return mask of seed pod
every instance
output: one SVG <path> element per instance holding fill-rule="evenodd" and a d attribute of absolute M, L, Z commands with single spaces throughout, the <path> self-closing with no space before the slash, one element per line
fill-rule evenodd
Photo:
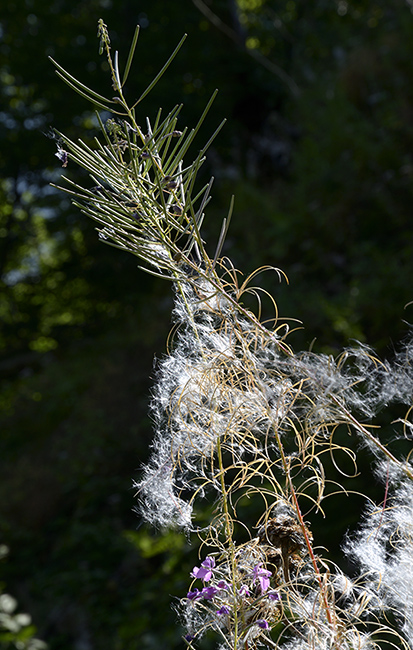
<path fill-rule="evenodd" d="M 177 204 L 171 204 L 168 208 L 170 214 L 180 216 L 183 214 L 183 210 L 182 207 Z"/>
<path fill-rule="evenodd" d="M 166 189 L 174 189 L 176 188 L 178 184 L 177 181 L 173 180 L 173 177 L 169 175 L 165 175 L 162 180 L 162 183 L 165 185 Z"/>

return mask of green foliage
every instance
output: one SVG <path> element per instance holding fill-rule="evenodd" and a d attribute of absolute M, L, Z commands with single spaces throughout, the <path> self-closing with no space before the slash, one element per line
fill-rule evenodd
<path fill-rule="evenodd" d="M 149 392 L 146 377 L 151 371 L 153 351 L 160 350 L 168 320 L 167 311 L 153 312 L 155 302 L 165 300 L 163 288 L 136 270 L 136 260 L 100 245 L 89 222 L 47 187 L 65 173 L 55 155 L 55 141 L 44 136 L 52 124 L 72 138 L 81 129 L 90 144 L 97 124 L 82 98 L 64 91 L 45 54 L 55 58 L 74 75 L 103 94 L 108 74 L 103 59 L 97 60 L 96 24 L 101 15 L 111 26 L 112 50 L 123 50 L 139 20 L 145 57 L 129 71 L 130 99 L 133 103 L 164 63 L 185 31 L 189 35 L 168 74 L 144 101 L 148 114 L 162 104 L 167 112 L 176 104 L 185 103 L 179 123 L 194 123 L 217 86 L 220 90 L 215 101 L 213 125 L 207 116 L 204 133 L 210 133 L 221 116 L 229 119 L 204 166 L 217 177 L 209 217 L 205 237 L 215 245 L 220 222 L 228 207 L 228 192 L 236 194 L 235 215 L 225 250 L 246 272 L 265 262 L 284 268 L 291 286 L 268 275 L 267 285 L 276 295 L 281 315 L 299 317 L 306 327 L 295 334 L 296 347 L 308 348 L 315 336 L 317 348 L 336 349 L 354 337 L 383 349 L 405 333 L 404 319 L 411 319 L 411 284 L 413 252 L 411 235 L 412 141 L 412 15 L 406 2 L 312 2 L 238 1 L 238 20 L 226 0 L 209 3 L 216 16 L 240 36 L 232 40 L 190 1 L 183 12 L 169 1 L 147 2 L 59 1 L 38 0 L 34 3 L 7 2 L 2 6 L 0 60 L 2 118 L 0 122 L 0 293 L 1 405 L 2 532 L 9 540 L 13 561 L 6 565 L 7 587 L 31 614 L 51 648 L 71 648 L 86 627 L 89 641 L 99 647 L 154 648 L 163 643 L 178 647 L 180 640 L 158 636 L 165 614 L 175 627 L 168 599 L 157 605 L 163 580 L 168 594 L 185 592 L 184 568 L 176 586 L 162 570 L 166 555 L 145 559 L 124 534 L 136 527 L 128 481 L 146 455 L 150 425 L 145 415 Z M 285 82 L 276 72 L 251 55 L 255 51 L 289 75 Z M 292 78 L 301 94 L 291 93 L 287 80 Z M 347 519 L 335 524 L 341 531 L 352 522 Z M 146 331 L 160 329 L 157 342 Z M 155 290 L 153 303 L 146 297 Z"/>
<path fill-rule="evenodd" d="M 30 615 L 16 612 L 17 606 L 17 602 L 15 598 L 9 594 L 4 592 L 3 587 L 0 582 L 0 648 L 5 650 L 11 648 L 18 650 L 44 650 L 48 647 L 44 642 L 34 637 L 36 629 L 31 623 L 31 619 Z M 0 545 L 0 562 L 7 556 L 9 549 L 4 545 Z"/>
<path fill-rule="evenodd" d="M 403 306 L 411 300 L 406 279 L 410 272 L 411 249 L 407 235 L 411 195 L 411 70 L 411 12 L 404 1 L 365 3 L 286 2 L 279 5 L 269 1 L 239 3 L 236 14 L 225 0 L 211 6 L 216 20 L 211 22 L 195 3 L 188 3 L 184 16 L 165 2 L 141 6 L 139 16 L 146 57 L 128 73 L 129 97 L 133 102 L 161 67 L 185 31 L 189 35 L 170 75 L 145 100 L 148 113 L 160 104 L 169 109 L 184 100 L 182 120 L 193 124 L 215 87 L 220 87 L 214 114 L 230 118 L 210 159 L 221 161 L 212 174 L 219 176 L 231 163 L 245 188 L 244 174 L 265 193 L 273 209 L 257 216 L 263 225 L 269 261 L 285 269 L 297 292 L 281 293 L 280 306 L 286 315 L 296 314 L 304 321 L 309 332 L 302 345 L 333 330 L 337 348 L 350 337 L 377 341 L 382 348 L 390 336 L 389 321 L 395 322 L 398 334 L 402 334 Z M 103 93 L 105 60 L 96 62 L 95 24 L 103 11 L 112 28 L 113 50 L 131 39 L 129 2 L 111 8 L 110 3 L 91 0 L 86 5 L 38 3 L 31 10 L 9 3 L 4 13 L 0 60 L 5 116 L 2 122 L 0 168 L 3 179 L 0 221 L 1 320 L 0 345 L 6 358 L 12 351 L 49 350 L 124 316 L 124 300 L 120 299 L 119 286 L 127 299 L 134 292 L 133 261 L 112 259 L 93 237 L 92 229 L 63 200 L 45 194 L 45 163 L 49 180 L 56 180 L 60 172 L 53 142 L 42 136 L 52 122 L 69 136 L 81 125 L 87 134 L 94 129 L 93 114 L 77 95 L 65 99 L 43 52 L 55 57 L 58 50 L 61 64 L 88 85 L 90 79 L 98 93 Z M 240 220 L 254 208 L 238 192 L 236 207 L 242 237 L 234 241 L 235 258 L 241 257 L 244 246 L 252 269 L 259 264 L 258 255 L 247 247 L 254 235 L 250 219 Z M 264 60 L 284 71 L 300 90 L 300 95 L 291 94 L 288 84 Z M 390 299 L 386 318 L 379 306 L 382 298 Z M 301 292 L 314 297 L 305 303 L 293 297 Z M 224 205 L 215 204 L 219 214 L 228 207 Z"/>
<path fill-rule="evenodd" d="M 383 3 L 293 3 L 296 14 L 288 23 L 277 13 L 283 35 L 269 52 L 274 56 L 281 42 L 289 42 L 293 67 L 290 71 L 300 87 L 300 98 L 289 99 L 283 108 L 268 114 L 266 137 L 278 138 L 289 158 L 282 175 L 274 176 L 266 193 L 261 192 L 270 159 L 264 159 L 265 166 L 256 172 L 255 189 L 242 184 L 235 189 L 237 218 L 234 222 L 237 238 L 233 256 L 243 268 L 252 268 L 260 253 L 263 262 L 277 262 L 287 273 L 293 289 L 277 288 L 277 303 L 285 316 L 298 316 L 305 324 L 305 333 L 297 339 L 306 348 L 314 338 L 333 349 L 346 345 L 350 339 L 373 342 L 378 349 L 385 350 L 390 337 L 403 338 L 405 331 L 404 319 L 410 319 L 411 307 L 404 308 L 411 300 L 411 289 L 406 279 L 412 274 L 411 210 L 412 193 L 411 158 L 412 131 L 411 112 L 412 102 L 411 39 L 406 36 L 413 23 L 413 17 L 405 3 L 394 3 L 391 8 Z M 254 15 L 253 33 L 260 29 L 275 38 L 270 19 L 273 4 L 266 1 Z M 244 226 L 250 214 L 254 215 L 255 232 Z M 267 245 L 261 250 L 263 239 Z"/>
<path fill-rule="evenodd" d="M 171 539 L 175 551 L 171 559 L 169 549 L 143 528 L 135 529 L 139 522 L 134 512 L 131 479 L 136 474 L 138 462 L 146 456 L 151 434 L 150 422 L 146 414 L 149 389 L 147 376 L 152 362 L 150 350 L 163 347 L 157 339 L 165 337 L 164 314 L 148 304 L 152 320 L 151 328 L 144 333 L 136 329 L 136 318 L 132 315 L 128 323 L 94 341 L 84 341 L 57 361 L 51 359 L 30 376 L 9 383 L 9 390 L 4 392 L 0 420 L 2 435 L 0 510 L 1 535 L 11 548 L 10 561 L 2 567 L 4 580 L 13 594 L 23 582 L 30 596 L 26 604 L 39 630 L 39 636 L 47 641 L 50 648 L 69 647 L 92 638 L 102 648 L 152 648 L 161 639 L 160 632 L 166 620 L 164 639 L 173 647 L 179 646 L 179 630 L 173 631 L 175 616 L 170 607 L 169 593 L 180 593 L 184 588 L 175 566 L 184 566 L 188 547 Z"/>

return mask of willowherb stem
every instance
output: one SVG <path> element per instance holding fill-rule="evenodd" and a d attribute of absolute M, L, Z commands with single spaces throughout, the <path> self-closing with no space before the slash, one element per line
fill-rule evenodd
<path fill-rule="evenodd" d="M 400 420 L 405 434 L 411 435 L 413 424 L 409 421 L 413 399 L 413 344 L 408 342 L 392 364 L 379 362 L 369 350 L 359 345 L 336 358 L 311 353 L 295 353 L 286 339 L 286 325 L 279 321 L 275 299 L 272 326 L 261 320 L 259 290 L 251 285 L 259 270 L 245 279 L 221 253 L 232 210 L 222 227 L 215 253 L 209 256 L 201 231 L 213 181 L 198 189 L 196 179 L 212 137 L 191 163 L 185 159 L 213 101 L 212 97 L 194 129 L 178 129 L 179 105 L 163 118 L 160 110 L 152 121 L 139 113 L 142 101 L 169 66 L 178 49 L 133 106 L 129 107 L 122 89 L 132 66 L 139 30 L 135 34 L 122 77 L 116 52 L 112 60 L 109 32 L 101 20 L 99 24 L 100 49 L 106 54 L 116 98 L 108 99 L 89 88 L 56 64 L 58 76 L 96 107 L 101 134 L 92 147 L 59 134 L 59 158 L 65 166 L 74 162 L 88 171 L 92 187 L 83 187 L 66 178 L 65 190 L 80 209 L 97 222 L 101 240 L 136 256 L 146 271 L 172 282 L 175 297 L 174 332 L 167 356 L 159 363 L 151 406 L 155 429 L 152 455 L 136 486 L 142 517 L 161 528 L 175 525 L 199 537 L 207 553 L 192 572 L 187 594 L 181 595 L 179 608 L 187 628 L 186 641 L 191 647 L 206 630 L 214 630 L 225 648 L 251 650 L 261 647 L 290 650 L 370 650 L 390 643 L 403 648 L 413 647 L 413 581 L 405 576 L 412 575 L 412 469 L 410 457 L 402 458 L 367 423 L 383 405 L 398 401 L 410 408 Z M 353 580 L 328 562 L 323 550 L 329 539 L 315 540 L 306 519 L 311 511 L 323 513 L 323 501 L 341 489 L 336 480 L 342 456 L 357 468 L 358 442 L 371 451 L 373 472 L 391 488 L 383 509 L 371 507 L 358 533 L 347 539 L 346 552 L 356 558 L 365 574 Z M 241 302 L 246 292 L 258 297 L 255 314 Z M 206 505 L 212 513 L 207 524 L 200 525 L 199 511 Z M 399 612 L 393 625 L 385 618 L 395 607 Z M 104 125 L 99 109 L 113 112 Z M 346 447 L 338 433 L 348 433 Z"/>

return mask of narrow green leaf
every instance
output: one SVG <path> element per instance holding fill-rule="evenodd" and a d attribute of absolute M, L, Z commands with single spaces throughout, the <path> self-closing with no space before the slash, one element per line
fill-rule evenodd
<path fill-rule="evenodd" d="M 229 209 L 227 218 L 224 218 L 214 257 L 212 265 L 212 268 L 214 268 L 219 257 L 220 257 L 223 245 L 224 244 L 229 227 L 233 211 L 234 205 L 234 195 L 232 195 Z"/>
<path fill-rule="evenodd" d="M 112 103 L 111 101 L 89 88 L 71 75 L 51 57 L 49 55 L 49 59 L 54 65 L 60 73 L 58 71 L 57 73 L 67 84 L 69 79 L 75 88 L 76 92 L 79 92 L 78 87 L 86 93 L 87 93 L 92 97 L 101 102 L 107 102 Z"/>
<path fill-rule="evenodd" d="M 191 129 L 191 130 L 182 148 L 177 155 L 181 160 L 188 150 L 199 130 L 207 115 L 218 92 L 218 90 L 215 90 L 207 104 L 195 128 Z M 220 129 L 220 126 L 209 141 L 210 143 Z M 204 147 L 203 152 L 205 151 L 207 147 Z M 197 157 L 200 158 L 201 154 Z"/>
<path fill-rule="evenodd" d="M 124 114 L 116 111 L 112 108 L 104 104 L 88 95 L 77 87 L 66 78 L 58 71 L 56 71 L 57 76 L 58 76 L 71 88 L 78 94 L 83 97 L 89 102 L 95 104 L 93 105 L 98 106 L 104 110 L 115 113 L 120 115 L 124 115 Z M 104 101 L 109 101 L 108 99 Z"/>
<path fill-rule="evenodd" d="M 164 164 L 165 172 L 169 174 L 171 169 L 174 169 L 174 167 L 172 167 L 172 162 L 174 159 L 179 157 L 175 154 L 185 139 L 188 129 L 186 126 L 183 131 L 181 136 L 178 139 L 176 144 L 174 148 L 170 154 L 168 159 Z M 175 163 L 175 168 L 176 168 L 177 165 Z"/>
<path fill-rule="evenodd" d="M 138 264 L 138 268 L 146 273 L 165 280 L 169 280 L 173 282 L 176 282 L 177 278 L 178 277 L 161 274 L 163 273 L 156 272 L 146 267 L 139 265 Z"/>
<path fill-rule="evenodd" d="M 133 108 L 139 103 L 141 102 L 157 83 L 169 66 L 182 46 L 187 36 L 185 33 L 178 45 L 173 52 L 165 64 L 146 89 L 132 107 Z"/>
<path fill-rule="evenodd" d="M 136 25 L 134 36 L 133 38 L 128 56 L 124 72 L 123 78 L 122 87 L 125 85 L 131 66 L 133 60 L 136 47 L 139 35 L 140 29 L 140 25 Z"/>

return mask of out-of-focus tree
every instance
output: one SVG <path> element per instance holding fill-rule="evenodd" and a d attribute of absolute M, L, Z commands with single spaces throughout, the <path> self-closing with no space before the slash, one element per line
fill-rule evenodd
<path fill-rule="evenodd" d="M 204 234 L 214 242 L 231 193 L 236 193 L 235 212 L 227 245 L 232 258 L 246 271 L 266 263 L 284 268 L 292 284 L 275 289 L 281 315 L 302 318 L 307 329 L 290 342 L 306 347 L 315 335 L 326 349 L 339 347 L 353 337 L 384 347 L 403 334 L 404 303 L 410 302 L 413 255 L 410 222 L 412 200 L 413 20 L 410 3 L 331 0 L 184 0 L 178 4 L 165 0 L 26 0 L 22 2 L 4 1 L 0 21 L 0 372 L 9 379 L 0 392 L 2 451 L 1 530 L 13 551 L 6 578 L 52 648 L 71 648 L 80 643 L 124 650 L 138 647 L 179 646 L 179 633 L 165 630 L 165 610 L 156 608 L 162 583 L 170 593 L 183 593 L 187 579 L 176 567 L 185 562 L 185 548 L 177 549 L 173 557 L 144 529 L 136 531 L 129 480 L 146 453 L 150 424 L 145 416 L 148 398 L 147 369 L 167 327 L 166 310 L 155 311 L 148 292 L 164 290 L 136 269 L 136 261 L 100 244 L 92 225 L 48 185 L 67 172 L 75 181 L 78 171 L 63 168 L 55 155 L 57 142 L 44 136 L 52 125 L 72 137 L 94 137 L 95 118 L 86 103 L 64 87 L 47 58 L 48 54 L 98 92 L 106 91 L 107 69 L 97 53 L 96 24 L 101 16 L 109 25 L 113 47 L 124 58 L 136 23 L 141 25 L 137 60 L 128 79 L 130 96 L 137 96 L 163 65 L 185 31 L 189 36 L 169 71 L 142 107 L 141 118 L 183 102 L 182 125 L 195 123 L 216 86 L 220 91 L 200 137 L 200 147 L 223 117 L 229 118 L 206 163 L 217 178 L 208 209 L 213 227 Z M 342 517 L 340 532 L 352 523 Z"/>

